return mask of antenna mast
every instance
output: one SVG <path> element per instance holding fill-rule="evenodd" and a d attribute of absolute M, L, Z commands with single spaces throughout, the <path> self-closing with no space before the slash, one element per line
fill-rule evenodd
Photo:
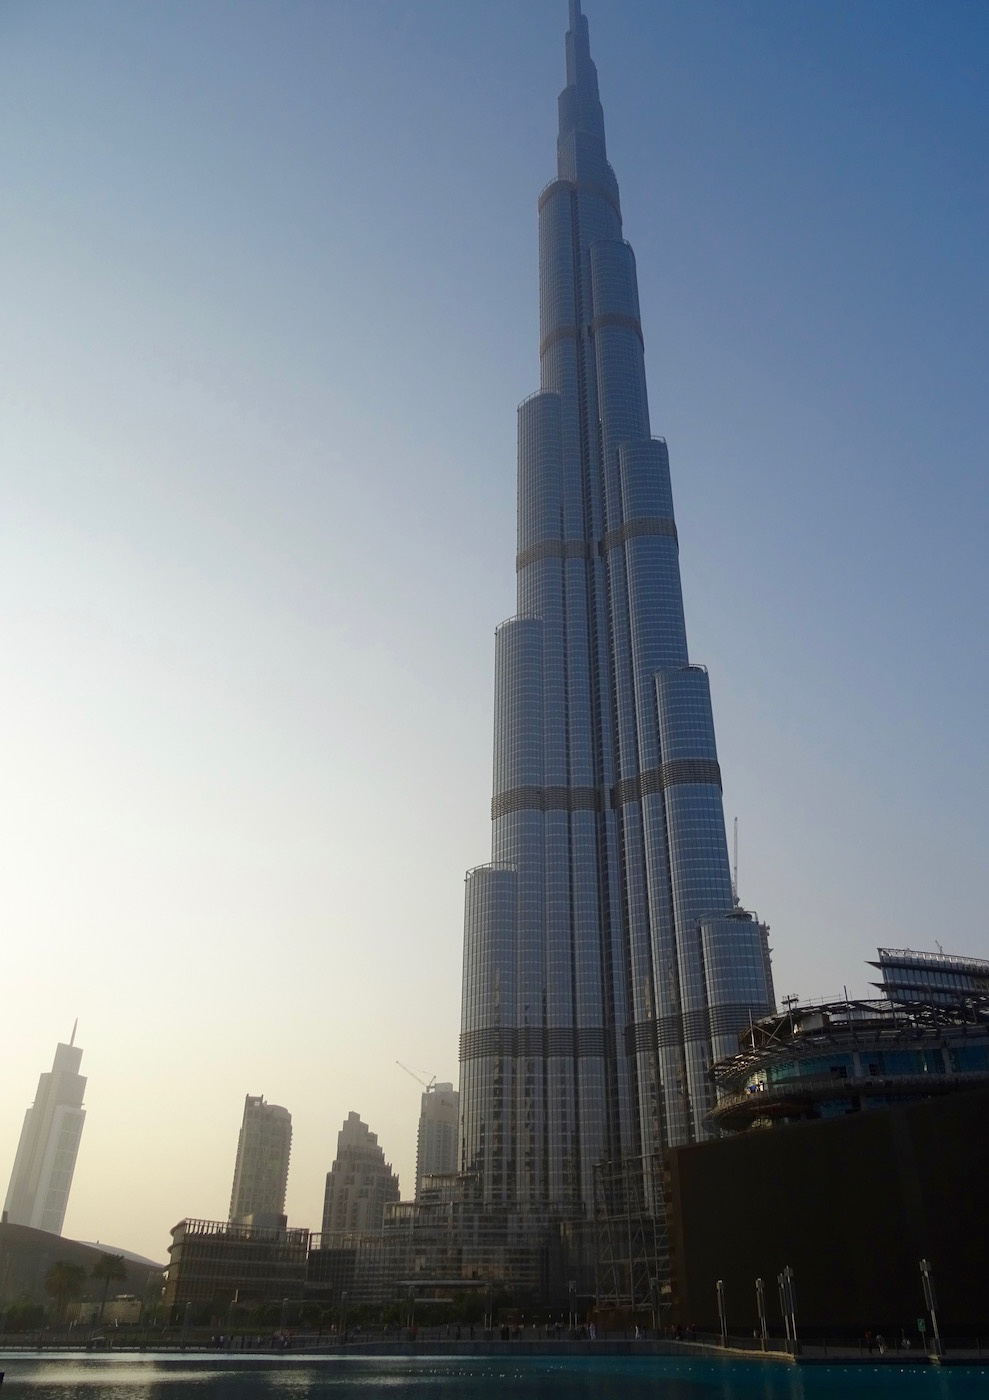
<path fill-rule="evenodd" d="M 734 817 L 733 850 L 732 893 L 734 907 L 738 907 L 740 903 L 738 891 L 738 817 Z"/>

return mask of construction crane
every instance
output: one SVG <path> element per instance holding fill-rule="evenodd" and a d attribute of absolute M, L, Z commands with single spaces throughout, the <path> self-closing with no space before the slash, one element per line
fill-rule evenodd
<path fill-rule="evenodd" d="M 421 1077 L 424 1072 L 418 1072 L 401 1062 L 396 1060 L 395 1063 L 424 1087 L 427 1093 L 431 1091 L 436 1082 L 437 1076 L 434 1074 L 427 1083 L 425 1078 Z"/>

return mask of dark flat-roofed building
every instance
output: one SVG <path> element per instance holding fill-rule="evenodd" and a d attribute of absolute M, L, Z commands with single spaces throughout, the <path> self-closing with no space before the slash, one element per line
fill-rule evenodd
<path fill-rule="evenodd" d="M 723 1281 L 730 1331 L 749 1338 L 757 1324 L 755 1279 L 764 1279 L 771 1333 L 782 1337 L 776 1278 L 787 1264 L 794 1269 L 800 1335 L 860 1338 L 867 1329 L 898 1341 L 905 1327 L 918 1346 L 917 1319 L 925 1315 L 920 1259 L 930 1259 L 938 1292 L 940 1326 L 945 1337 L 976 1336 L 989 1317 L 989 1276 L 986 1269 L 986 1242 L 989 1238 L 989 1082 L 979 1089 L 899 1103 L 880 1112 L 848 1113 L 826 1120 L 796 1122 L 676 1149 L 667 1154 L 667 1188 L 675 1319 L 705 1330 L 718 1331 L 717 1282 Z"/>
<path fill-rule="evenodd" d="M 304 1298 L 311 1236 L 308 1229 L 233 1224 L 225 1221 L 185 1219 L 173 1227 L 163 1301 L 167 1314 L 188 1304 L 221 1317 L 231 1302 L 249 1303 Z"/>

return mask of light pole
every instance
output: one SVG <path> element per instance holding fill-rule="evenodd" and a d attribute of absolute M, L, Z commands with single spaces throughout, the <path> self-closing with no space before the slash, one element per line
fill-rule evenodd
<path fill-rule="evenodd" d="M 797 1348 L 797 1333 L 795 1311 L 795 1300 L 794 1271 L 788 1264 L 778 1276 L 777 1280 L 778 1284 L 781 1310 L 784 1320 L 787 1342 L 792 1343 L 795 1353 Z"/>
<path fill-rule="evenodd" d="M 346 1324 L 347 1310 L 348 1294 L 347 1290 L 343 1290 L 341 1294 L 341 1333 L 340 1338 L 342 1344 L 346 1339 Z"/>
<path fill-rule="evenodd" d="M 925 1258 L 920 1261 L 920 1266 L 926 1306 L 931 1317 L 935 1351 L 935 1356 L 939 1359 L 943 1358 L 943 1354 L 937 1318 L 937 1302 L 930 1261 Z"/>
<path fill-rule="evenodd" d="M 410 1287 L 409 1292 L 409 1308 L 408 1321 L 410 1336 L 411 1340 L 415 1341 L 415 1291 L 414 1287 Z"/>
<path fill-rule="evenodd" d="M 761 1346 L 762 1351 L 766 1350 L 768 1331 L 766 1313 L 765 1290 L 763 1279 L 759 1277 L 755 1282 L 756 1296 Z"/>
<path fill-rule="evenodd" d="M 787 1344 L 789 1345 L 791 1338 L 789 1315 L 787 1308 L 784 1284 L 784 1276 L 781 1272 L 777 1278 L 781 1315 L 783 1320 Z"/>
<path fill-rule="evenodd" d="M 569 1331 L 576 1331 L 577 1325 L 576 1284 L 576 1280 L 569 1280 L 569 1300 L 570 1308 Z"/>
<path fill-rule="evenodd" d="M 723 1347 L 727 1347 L 728 1339 L 725 1298 L 725 1289 L 723 1280 L 719 1279 L 716 1284 L 717 1302 L 720 1325 L 721 1337 L 721 1342 Z"/>
<path fill-rule="evenodd" d="M 181 1343 L 183 1350 L 186 1346 L 187 1340 L 187 1333 L 192 1299 L 188 1299 L 185 1304 L 183 1316 L 183 1320 L 181 1338 Z"/>
<path fill-rule="evenodd" d="M 654 1335 L 658 1337 L 659 1333 L 659 1286 L 658 1279 L 650 1276 L 649 1285 L 652 1319 L 652 1326 Z"/>
<path fill-rule="evenodd" d="M 490 1332 L 493 1328 L 493 1286 L 490 1280 L 487 1282 L 485 1293 L 485 1330 Z"/>

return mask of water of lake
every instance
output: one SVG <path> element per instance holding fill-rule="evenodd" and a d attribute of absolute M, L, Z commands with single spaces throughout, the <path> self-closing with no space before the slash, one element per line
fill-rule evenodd
<path fill-rule="evenodd" d="M 298 1400 L 323 1396 L 330 1400 L 394 1400 L 406 1393 L 414 1400 L 977 1400 L 989 1397 L 989 1367 L 811 1366 L 655 1357 L 418 1357 L 237 1358 L 154 1355 L 101 1357 L 16 1355 L 0 1356 L 0 1368 L 6 1373 L 1 1400 L 196 1400 Z"/>

